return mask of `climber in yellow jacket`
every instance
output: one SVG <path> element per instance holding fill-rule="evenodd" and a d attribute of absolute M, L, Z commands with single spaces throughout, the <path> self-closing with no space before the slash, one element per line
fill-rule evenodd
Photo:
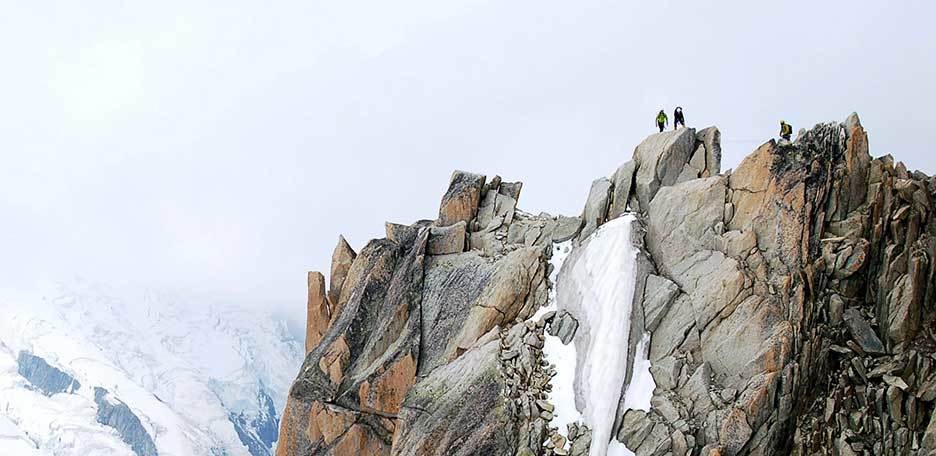
<path fill-rule="evenodd" d="M 788 141 L 792 140 L 791 139 L 792 131 L 792 126 L 781 119 L 780 124 L 780 137 Z"/>
<path fill-rule="evenodd" d="M 664 131 L 665 127 L 668 123 L 668 119 L 666 114 L 665 114 L 664 110 L 661 109 L 658 114 L 656 118 L 656 122 L 660 132 Z"/>

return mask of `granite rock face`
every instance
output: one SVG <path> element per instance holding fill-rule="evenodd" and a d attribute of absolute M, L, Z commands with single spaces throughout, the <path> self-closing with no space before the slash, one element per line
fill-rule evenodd
<path fill-rule="evenodd" d="M 568 340 L 588 329 L 574 310 L 533 317 L 553 290 L 548 260 L 554 243 L 572 240 L 572 256 L 602 224 L 625 213 L 637 214 L 634 243 L 639 249 L 628 352 L 632 354 L 640 334 L 651 333 L 648 354 L 655 386 L 649 411 L 627 409 L 621 397 L 612 436 L 638 455 L 936 455 L 936 222 L 936 179 L 906 167 L 889 156 L 871 158 L 867 134 L 855 113 L 843 122 L 822 123 L 800 133 L 795 142 L 766 141 L 729 174 L 721 174 L 720 132 L 714 127 L 697 131 L 690 128 L 650 135 L 611 175 L 593 180 L 581 217 L 534 215 L 517 209 L 522 184 L 456 171 L 441 202 L 438 219 L 409 225 L 387 224 L 387 238 L 371 241 L 357 253 L 341 239 L 335 252 L 328 290 L 321 275 L 310 274 L 308 354 L 293 386 L 281 424 L 277 455 L 587 455 L 593 433 L 580 422 L 561 435 L 552 425 L 551 380 L 556 371 L 542 351 L 546 333 Z"/>
<path fill-rule="evenodd" d="M 547 259 L 554 239 L 575 237 L 581 225 L 581 218 L 525 215 L 515 209 L 522 185 L 456 171 L 442 202 L 439 220 L 404 225 L 387 223 L 387 238 L 373 240 L 356 253 L 341 239 L 333 257 L 331 288 L 325 292 L 322 274 L 310 273 L 307 357 L 292 387 L 280 426 L 279 455 L 309 455 L 514 454 L 521 426 L 514 403 L 507 399 L 510 379 L 517 373 L 504 370 L 502 360 L 507 329 L 530 318 L 546 301 L 549 289 Z M 540 347 L 522 357 L 526 366 L 534 360 Z M 545 385 L 549 380 L 540 374 L 539 381 Z"/>

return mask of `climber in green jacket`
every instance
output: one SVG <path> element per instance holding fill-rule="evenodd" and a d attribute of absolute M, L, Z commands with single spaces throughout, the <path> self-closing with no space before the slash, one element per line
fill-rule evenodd
<path fill-rule="evenodd" d="M 665 127 L 668 123 L 668 119 L 666 114 L 665 114 L 664 110 L 661 109 L 658 114 L 656 118 L 656 122 L 658 127 L 659 127 L 660 132 L 663 132 Z"/>

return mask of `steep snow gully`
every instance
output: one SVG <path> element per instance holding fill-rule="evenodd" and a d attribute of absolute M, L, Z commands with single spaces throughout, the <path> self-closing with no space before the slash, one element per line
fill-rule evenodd
<path fill-rule="evenodd" d="M 555 244 L 552 262 L 558 274 L 554 281 L 556 289 L 544 311 L 555 310 L 568 312 L 579 321 L 579 327 L 570 345 L 563 345 L 558 337 L 548 336 L 543 349 L 547 359 L 556 365 L 557 373 L 553 380 L 552 400 L 556 407 L 556 418 L 553 424 L 564 434 L 568 423 L 581 421 L 593 430 L 589 456 L 620 456 L 633 454 L 612 437 L 614 421 L 629 367 L 633 369 L 632 378 L 626 389 L 625 406 L 648 410 L 654 386 L 646 357 L 649 335 L 645 333 L 637 345 L 632 367 L 627 364 L 638 249 L 632 243 L 632 228 L 636 218 L 628 214 L 608 222 L 573 250 L 569 243 Z"/>

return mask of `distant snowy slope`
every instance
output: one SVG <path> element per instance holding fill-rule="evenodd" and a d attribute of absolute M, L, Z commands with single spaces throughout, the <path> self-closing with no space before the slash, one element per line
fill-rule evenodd
<path fill-rule="evenodd" d="M 4 435 L 26 435 L 42 451 L 57 455 L 93 454 L 265 456 L 273 453 L 278 421 L 295 366 L 302 362 L 302 345 L 288 333 L 285 323 L 261 312 L 193 302 L 174 295 L 149 292 L 127 298 L 99 285 L 78 282 L 25 297 L 0 296 L 0 311 L 5 317 L 0 323 L 0 415 L 5 419 Z M 60 388 L 72 380 L 77 387 Z"/>

